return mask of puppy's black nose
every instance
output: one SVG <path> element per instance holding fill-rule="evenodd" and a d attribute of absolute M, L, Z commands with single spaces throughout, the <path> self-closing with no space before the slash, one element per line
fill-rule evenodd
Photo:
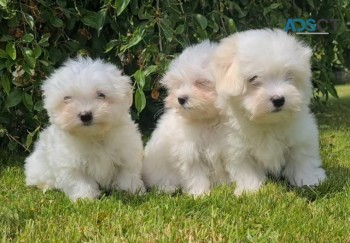
<path fill-rule="evenodd" d="M 83 112 L 85 113 L 80 113 L 79 116 L 81 120 L 84 124 L 86 123 L 90 123 L 92 121 L 93 117 L 92 112 Z"/>
<path fill-rule="evenodd" d="M 271 100 L 274 106 L 274 107 L 279 108 L 283 106 L 285 102 L 285 98 L 282 96 L 275 96 L 271 97 Z"/>
<path fill-rule="evenodd" d="M 187 101 L 188 100 L 188 96 L 180 96 L 179 98 L 178 96 L 178 101 L 180 105 L 184 105 Z"/>

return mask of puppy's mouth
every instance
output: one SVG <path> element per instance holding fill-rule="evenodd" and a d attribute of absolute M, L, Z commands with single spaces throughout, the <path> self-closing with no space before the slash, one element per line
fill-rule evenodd
<path fill-rule="evenodd" d="M 274 108 L 274 110 L 272 110 L 272 113 L 277 113 L 283 110 L 281 109 L 283 108 Z"/>
<path fill-rule="evenodd" d="M 191 109 L 188 105 L 184 104 L 185 105 L 182 105 L 179 107 L 185 110 L 187 110 Z"/>
<path fill-rule="evenodd" d="M 82 122 L 82 125 L 85 127 L 92 126 L 93 125 L 92 121 L 88 121 L 86 122 Z"/>
<path fill-rule="evenodd" d="M 188 107 L 184 106 L 179 106 L 175 108 L 176 112 L 185 112 L 185 113 L 190 109 Z"/>

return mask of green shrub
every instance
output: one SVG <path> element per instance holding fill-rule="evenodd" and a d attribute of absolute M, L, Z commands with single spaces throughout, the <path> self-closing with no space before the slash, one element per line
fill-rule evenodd
<path fill-rule="evenodd" d="M 147 1 L 129 0 L 106 0 L 102 1 L 86 0 L 79 1 L 63 0 L 28 0 L 16 1 L 0 0 L 0 77 L 1 81 L 0 104 L 0 146 L 13 150 L 19 147 L 29 149 L 38 132 L 47 122 L 47 117 L 44 111 L 39 86 L 48 74 L 68 57 L 73 57 L 77 54 L 103 58 L 118 65 L 128 75 L 132 76 L 135 88 L 133 114 L 145 135 L 151 131 L 162 105 L 162 93 L 157 83 L 171 59 L 189 45 L 204 39 L 218 40 L 234 32 L 253 28 L 274 27 L 283 28 L 288 18 L 338 19 L 337 31 L 327 36 L 304 36 L 306 41 L 314 48 L 313 60 L 315 96 L 317 101 L 329 94 L 336 96 L 332 74 L 334 70 L 344 70 L 345 55 L 350 48 L 350 35 L 346 23 L 350 20 L 349 3 L 341 0 L 325 1 L 318 5 L 312 0 L 304 1 L 300 0 L 256 1 L 242 0 L 238 1 L 182 0 Z"/>

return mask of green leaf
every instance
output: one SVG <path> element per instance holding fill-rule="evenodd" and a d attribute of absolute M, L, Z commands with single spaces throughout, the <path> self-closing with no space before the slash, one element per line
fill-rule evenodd
<path fill-rule="evenodd" d="M 237 28 L 233 19 L 231 17 L 228 21 L 228 25 L 230 33 L 235 33 L 237 30 Z"/>
<path fill-rule="evenodd" d="M 43 45 L 47 43 L 50 37 L 50 33 L 47 33 L 43 34 L 39 42 L 39 44 Z"/>
<path fill-rule="evenodd" d="M 16 50 L 14 42 L 8 42 L 6 46 L 6 52 L 10 57 L 13 60 L 17 59 L 16 58 Z"/>
<path fill-rule="evenodd" d="M 121 52 L 125 52 L 125 51 L 133 46 L 137 45 L 143 38 L 144 36 L 144 30 L 141 25 L 140 27 L 138 27 L 132 35 L 130 39 L 128 40 L 127 44 L 121 46 L 120 50 Z"/>
<path fill-rule="evenodd" d="M 6 68 L 6 62 L 0 62 L 0 71 L 5 68 Z"/>
<path fill-rule="evenodd" d="M 14 37 L 13 36 L 7 35 L 6 34 L 4 35 L 0 38 L 0 42 L 4 42 L 13 41 L 14 39 Z"/>
<path fill-rule="evenodd" d="M 9 151 L 14 151 L 18 149 L 18 143 L 15 141 L 11 140 L 8 144 L 7 147 Z"/>
<path fill-rule="evenodd" d="M 96 27 L 98 34 L 99 37 L 101 31 L 102 30 L 105 23 L 105 20 L 107 12 L 107 8 L 103 8 L 98 12 L 97 17 L 97 25 Z"/>
<path fill-rule="evenodd" d="M 228 1 L 228 4 L 232 5 L 233 8 L 238 11 L 239 15 L 239 18 L 241 18 L 246 16 L 246 13 L 242 11 L 241 6 L 240 8 L 239 4 L 234 1 Z"/>
<path fill-rule="evenodd" d="M 130 4 L 130 8 L 133 15 L 137 15 L 139 10 L 139 7 L 138 0 L 132 0 Z"/>
<path fill-rule="evenodd" d="M 34 25 L 35 25 L 34 19 L 30 14 L 26 13 L 25 14 L 25 19 L 28 24 L 32 30 L 34 29 Z"/>
<path fill-rule="evenodd" d="M 200 26 L 203 30 L 206 29 L 208 22 L 206 18 L 204 18 L 206 17 L 200 14 L 196 14 L 195 18 L 197 22 L 198 22 Z"/>
<path fill-rule="evenodd" d="M 34 49 L 34 56 L 36 59 L 40 57 L 42 53 L 42 51 L 40 47 L 41 46 L 36 46 Z"/>
<path fill-rule="evenodd" d="M 183 33 L 185 29 L 185 25 L 181 24 L 182 25 L 178 25 L 175 30 L 175 33 L 179 35 L 182 34 L 183 34 Z"/>
<path fill-rule="evenodd" d="M 33 141 L 33 137 L 39 132 L 40 128 L 40 126 L 38 126 L 34 131 L 29 133 L 27 136 L 25 144 L 25 147 L 28 149 L 31 145 Z"/>
<path fill-rule="evenodd" d="M 53 25 L 53 26 L 58 28 L 63 27 L 64 24 L 62 20 L 59 18 L 53 15 L 51 15 L 51 17 L 49 19 L 50 24 Z"/>
<path fill-rule="evenodd" d="M 2 75 L 1 79 L 2 83 L 2 86 L 6 94 L 9 95 L 11 89 L 11 85 L 9 77 L 6 75 Z"/>
<path fill-rule="evenodd" d="M 54 64 L 63 60 L 64 58 L 64 54 L 60 49 L 53 47 L 51 47 L 49 51 L 50 61 Z"/>
<path fill-rule="evenodd" d="M 326 72 L 328 71 L 323 70 L 321 71 L 323 75 L 323 84 L 324 86 L 327 90 L 333 97 L 337 97 L 338 99 L 338 95 L 337 91 L 334 86 L 331 82 L 330 80 L 331 80 L 328 73 Z"/>
<path fill-rule="evenodd" d="M 137 110 L 137 111 L 139 115 L 144 108 L 145 108 L 146 104 L 146 99 L 144 93 L 142 89 L 138 88 L 135 93 L 135 106 Z"/>
<path fill-rule="evenodd" d="M 32 95 L 31 95 L 27 93 L 25 93 L 23 97 L 23 102 L 26 107 L 29 111 L 31 111 L 33 107 L 33 104 Z"/>
<path fill-rule="evenodd" d="M 40 63 L 47 67 L 47 66 L 51 65 L 49 63 L 43 60 L 39 60 Z"/>
<path fill-rule="evenodd" d="M 145 75 L 143 71 L 139 69 L 139 70 L 136 71 L 133 76 L 134 76 L 135 80 L 140 88 L 143 89 L 143 88 L 145 84 Z"/>
<path fill-rule="evenodd" d="M 36 61 L 34 53 L 31 49 L 27 48 L 23 48 L 23 49 L 22 53 L 26 62 L 29 66 L 31 68 L 35 68 L 36 64 Z"/>
<path fill-rule="evenodd" d="M 5 0 L 0 0 L 0 5 L 3 9 L 7 9 L 7 2 L 9 1 Z"/>
<path fill-rule="evenodd" d="M 156 65 L 151 65 L 147 67 L 144 71 L 144 76 L 147 77 L 151 74 L 157 71 L 158 70 L 158 66 Z"/>
<path fill-rule="evenodd" d="M 116 0 L 115 3 L 114 8 L 115 8 L 117 12 L 117 16 L 119 16 L 124 10 L 128 5 L 129 4 L 130 0 Z"/>
<path fill-rule="evenodd" d="M 26 62 L 25 62 L 22 67 L 25 72 L 26 73 L 31 76 L 35 73 L 34 69 L 30 67 L 28 63 Z"/>
<path fill-rule="evenodd" d="M 307 0 L 308 4 L 313 8 L 315 8 L 313 0 Z"/>
<path fill-rule="evenodd" d="M 32 143 L 34 134 L 30 133 L 29 133 L 26 138 L 25 147 L 28 149 Z"/>
<path fill-rule="evenodd" d="M 0 58 L 4 58 L 7 59 L 8 57 L 7 53 L 3 50 L 1 48 L 0 50 Z"/>
<path fill-rule="evenodd" d="M 12 59 L 7 59 L 5 63 L 7 70 L 12 70 L 13 66 L 15 65 L 15 61 L 11 60 Z"/>
<path fill-rule="evenodd" d="M 212 22 L 212 28 L 214 33 L 217 33 L 220 29 L 219 25 L 215 22 Z"/>
<path fill-rule="evenodd" d="M 43 104 L 42 100 L 40 100 L 35 103 L 33 109 L 34 107 L 34 110 L 39 112 L 43 111 Z"/>
<path fill-rule="evenodd" d="M 31 34 L 27 34 L 22 37 L 22 42 L 29 43 L 31 43 L 34 39 L 34 35 L 30 33 Z"/>
<path fill-rule="evenodd" d="M 23 93 L 18 90 L 16 90 L 12 92 L 7 96 L 5 103 L 5 106 L 7 109 L 13 107 L 17 105 L 22 101 Z"/>
<path fill-rule="evenodd" d="M 105 53 L 107 53 L 113 49 L 118 43 L 118 40 L 113 40 L 109 41 L 106 45 Z"/>
<path fill-rule="evenodd" d="M 282 5 L 282 3 L 274 3 L 272 4 L 268 7 L 264 8 L 263 13 L 264 16 L 269 13 L 273 10 L 277 9 L 278 7 Z"/>
<path fill-rule="evenodd" d="M 173 34 L 174 30 L 169 26 L 168 21 L 167 21 L 164 19 L 163 18 L 160 22 L 160 26 L 163 31 L 164 34 L 168 42 L 171 42 L 173 38 Z"/>
<path fill-rule="evenodd" d="M 82 22 L 86 25 L 93 28 L 97 30 L 98 28 L 98 20 L 99 18 L 98 13 L 93 12 L 89 11 L 86 15 L 84 15 L 83 19 L 82 17 Z"/>

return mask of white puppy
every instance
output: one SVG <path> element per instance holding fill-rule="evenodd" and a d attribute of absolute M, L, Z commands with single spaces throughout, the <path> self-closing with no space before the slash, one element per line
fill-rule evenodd
<path fill-rule="evenodd" d="M 288 34 L 281 30 L 251 30 L 235 34 L 222 40 L 212 57 L 210 65 L 217 82 L 217 90 L 219 98 L 219 107 L 224 110 L 227 116 L 231 130 L 226 139 L 228 155 L 231 161 L 230 177 L 236 182 L 236 194 L 240 194 L 244 191 L 256 191 L 266 179 L 267 174 L 285 177 L 292 185 L 299 186 L 307 185 L 312 186 L 317 185 L 327 177 L 321 166 L 318 141 L 318 132 L 315 120 L 309 109 L 312 92 L 310 59 L 312 54 L 311 49 Z"/>
<path fill-rule="evenodd" d="M 130 79 L 122 74 L 114 65 L 105 63 L 103 61 L 80 57 L 75 60 L 70 60 L 52 74 L 44 83 L 42 87 L 44 94 L 44 106 L 48 112 L 51 125 L 42 132 L 33 152 L 25 161 L 26 184 L 38 186 L 44 190 L 54 188 L 62 190 L 74 201 L 80 198 L 97 198 L 101 193 L 100 189 L 119 189 L 129 191 L 133 193 L 143 189 L 143 183 L 140 178 L 142 163 L 142 143 L 140 135 L 136 126 L 129 116 L 129 107 L 132 100 Z"/>
<path fill-rule="evenodd" d="M 145 148 L 145 156 L 143 166 L 143 178 L 147 186 L 154 186 L 166 192 L 172 192 L 178 187 L 183 188 L 185 192 L 197 196 L 209 192 L 212 185 L 229 180 L 220 159 L 221 143 L 221 128 L 219 112 L 215 105 L 216 96 L 214 80 L 208 68 L 210 56 L 215 49 L 216 44 L 205 41 L 197 45 L 186 48 L 180 56 L 173 60 L 161 83 L 166 87 L 168 94 L 165 100 L 166 111 L 160 119 L 157 126 Z"/>

